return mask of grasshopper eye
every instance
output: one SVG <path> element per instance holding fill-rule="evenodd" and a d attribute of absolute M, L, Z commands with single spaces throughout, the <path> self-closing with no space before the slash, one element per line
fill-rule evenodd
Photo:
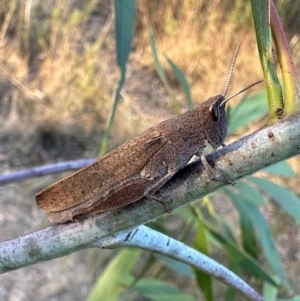
<path fill-rule="evenodd" d="M 219 107 L 217 103 L 213 104 L 212 104 L 209 109 L 210 114 L 211 112 L 212 120 L 216 122 L 217 121 L 218 121 L 220 116 Z"/>

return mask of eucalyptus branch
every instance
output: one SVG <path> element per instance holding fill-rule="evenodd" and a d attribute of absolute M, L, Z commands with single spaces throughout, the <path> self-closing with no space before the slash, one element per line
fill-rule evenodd
<path fill-rule="evenodd" d="M 122 208 L 91 217 L 83 222 L 62 224 L 53 226 L 18 238 L 0 243 L 0 272 L 3 273 L 39 262 L 45 261 L 66 255 L 79 250 L 93 247 L 97 242 L 97 247 L 112 236 L 121 231 L 129 231 L 133 228 L 146 223 L 164 214 L 165 210 L 160 204 L 150 199 L 145 198 L 140 201 Z M 300 111 L 287 117 L 281 121 L 247 136 L 207 156 L 207 160 L 220 172 L 224 173 L 233 180 L 236 180 L 253 173 L 271 164 L 287 159 L 300 153 Z M 170 208 L 175 209 L 199 199 L 225 185 L 224 183 L 210 181 L 201 163 L 197 162 L 188 166 L 174 177 L 163 187 L 158 192 Z"/>

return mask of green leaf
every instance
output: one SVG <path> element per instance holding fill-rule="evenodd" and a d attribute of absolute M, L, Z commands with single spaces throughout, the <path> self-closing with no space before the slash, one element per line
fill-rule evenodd
<path fill-rule="evenodd" d="M 191 267 L 188 265 L 182 262 L 178 261 L 166 256 L 158 254 L 155 254 L 155 257 L 165 265 L 169 268 L 178 273 L 185 276 L 192 278 L 194 278 L 194 275 Z"/>
<path fill-rule="evenodd" d="M 200 252 L 204 254 L 209 256 L 210 251 L 209 250 L 209 244 L 207 232 L 205 225 L 199 215 L 198 214 L 199 219 L 199 223 L 195 237 L 194 242 L 194 248 Z M 209 275 L 197 269 L 195 269 L 196 279 L 199 286 L 204 296 L 206 301 L 212 301 L 214 300 L 213 293 L 213 286 L 212 277 Z"/>
<path fill-rule="evenodd" d="M 290 48 L 289 42 L 287 37 L 285 34 L 284 29 L 275 5 L 273 1 L 269 1 L 269 13 L 272 35 L 277 54 L 276 60 L 278 60 L 281 71 L 281 76 L 283 83 L 284 97 L 283 95 L 284 109 L 283 116 L 287 116 L 295 112 L 300 108 L 299 95 L 299 82 L 298 77 Z"/>
<path fill-rule="evenodd" d="M 288 281 L 285 275 L 279 256 L 277 252 L 272 233 L 267 222 L 256 206 L 250 203 L 246 202 L 242 196 L 239 196 L 232 192 L 230 193 L 231 199 L 241 214 L 242 212 L 241 218 L 246 219 L 249 230 L 254 232 L 254 228 L 263 250 L 266 258 L 273 271 L 277 274 L 283 284 L 284 283 L 288 288 Z M 248 243 L 251 243 L 253 233 L 251 235 L 248 230 L 245 234 L 250 236 Z M 249 227 L 249 222 L 251 222 L 251 227 Z M 242 223 L 246 223 L 245 221 Z"/>
<path fill-rule="evenodd" d="M 100 150 L 100 155 L 104 155 L 107 150 L 107 145 L 108 139 L 110 132 L 111 127 L 114 121 L 116 110 L 121 97 L 120 93 L 124 84 L 125 80 L 126 70 L 126 65 L 130 52 L 133 32 L 133 28 L 135 15 L 135 7 L 136 3 L 135 0 L 115 0 L 114 2 L 115 6 L 116 34 L 117 62 L 121 70 L 121 74 L 120 78 L 115 95 L 111 108 L 110 113 L 107 118 L 104 132 L 101 143 Z"/>
<path fill-rule="evenodd" d="M 238 181 L 234 187 L 239 193 L 239 194 L 243 196 L 245 200 L 257 206 L 259 206 L 266 205 L 267 203 L 264 196 L 255 188 L 251 186 L 247 182 L 243 181 Z"/>
<path fill-rule="evenodd" d="M 276 301 L 300 301 L 300 295 L 297 295 L 295 296 L 291 299 L 276 299 Z"/>
<path fill-rule="evenodd" d="M 236 241 L 234 234 L 227 221 L 221 217 L 219 218 L 219 222 L 220 222 L 224 232 L 223 232 L 227 240 L 233 243 L 237 242 Z"/>
<path fill-rule="evenodd" d="M 244 198 L 239 195 L 235 193 L 231 190 L 225 187 L 224 191 L 229 197 L 236 208 L 239 212 L 240 218 L 240 224 L 242 239 L 243 246 L 246 251 L 254 258 L 258 257 L 257 243 L 255 235 L 254 227 L 248 213 L 246 206 L 243 204 Z"/>
<path fill-rule="evenodd" d="M 184 206 L 186 207 L 179 208 L 173 211 L 174 212 L 171 212 L 175 214 L 184 221 L 187 222 L 190 220 L 191 216 L 191 210 L 189 206 Z"/>
<path fill-rule="evenodd" d="M 297 175 L 286 161 L 283 161 L 272 165 L 268 167 L 263 169 L 262 171 L 272 174 L 273 174 L 286 177 L 293 177 Z"/>
<path fill-rule="evenodd" d="M 133 33 L 133 28 L 135 16 L 135 12 L 136 2 L 135 0 L 114 0 L 115 8 L 115 15 L 116 25 L 115 32 L 116 30 L 117 54 L 117 58 L 118 64 L 122 71 L 125 72 L 126 66 L 130 51 Z"/>
<path fill-rule="evenodd" d="M 152 54 L 154 61 L 155 66 L 158 74 L 161 80 L 165 86 L 169 86 L 169 83 L 167 77 L 163 68 L 159 60 L 156 48 L 153 32 L 151 31 L 149 35 L 149 40 Z"/>
<path fill-rule="evenodd" d="M 250 180 L 256 185 L 263 191 L 272 197 L 298 224 L 300 221 L 300 201 L 298 197 L 291 191 L 284 187 L 265 179 L 254 177 L 248 177 L 249 181 Z"/>
<path fill-rule="evenodd" d="M 224 299 L 226 301 L 232 301 L 236 300 L 237 294 L 235 290 L 231 288 L 228 288 L 226 291 Z"/>
<path fill-rule="evenodd" d="M 194 297 L 186 293 L 181 290 L 177 289 L 162 281 L 156 279 L 148 278 L 143 278 L 135 284 L 133 288 L 145 297 L 151 300 L 158 301 L 183 301 L 181 300 L 190 301 L 195 301 Z M 111 300 L 102 298 L 104 299 L 101 300 Z"/>
<path fill-rule="evenodd" d="M 188 109 L 192 109 L 193 108 L 193 104 L 191 96 L 190 87 L 184 74 L 180 68 L 170 59 L 167 57 L 166 57 L 168 62 L 176 76 L 184 92 L 186 98 Z"/>
<path fill-rule="evenodd" d="M 252 123 L 262 118 L 267 114 L 268 110 L 267 104 L 265 100 L 266 98 L 266 92 L 260 92 L 252 96 L 245 98 L 237 105 L 233 107 L 230 106 L 229 113 L 228 129 L 228 133 L 230 134 L 244 127 L 248 126 Z"/>
<path fill-rule="evenodd" d="M 269 1 L 251 0 L 252 9 L 257 41 L 258 48 L 262 67 L 263 68 L 265 83 L 267 89 L 269 110 L 269 118 L 271 123 L 276 122 L 280 117 L 277 112 L 282 109 L 283 111 L 283 99 L 281 87 L 277 76 L 276 69 L 276 65 L 273 53 L 273 43 L 271 31 L 270 27 L 269 10 Z"/>
<path fill-rule="evenodd" d="M 279 291 L 279 289 L 266 282 L 264 282 L 263 285 L 263 296 L 265 300 L 271 301 L 275 301 L 275 299 Z"/>
<path fill-rule="evenodd" d="M 89 295 L 88 301 L 93 301 L 108 300 L 112 301 L 117 300 L 122 291 L 126 289 L 123 284 L 130 274 L 133 268 L 136 264 L 141 254 L 141 250 L 137 249 L 123 249 L 118 252 L 116 256 L 112 259 L 104 270 L 101 274 Z"/>
<path fill-rule="evenodd" d="M 278 286 L 276 282 L 270 274 L 261 267 L 261 264 L 241 250 L 237 246 L 233 244 L 229 241 L 222 235 L 217 232 L 211 227 L 208 225 L 206 225 L 210 233 L 222 246 L 227 252 L 228 255 L 231 261 L 233 262 L 244 269 L 251 272 L 257 277 L 263 280 L 263 281 L 267 281 L 271 283 L 276 286 Z"/>
<path fill-rule="evenodd" d="M 151 31 L 150 30 L 149 39 L 152 54 L 154 61 L 155 67 L 160 78 L 167 91 L 169 96 L 171 100 L 176 113 L 179 114 L 180 114 L 180 108 L 177 100 L 175 96 L 175 94 L 170 85 L 164 70 L 160 62 L 157 54 L 155 42 L 153 32 Z"/>

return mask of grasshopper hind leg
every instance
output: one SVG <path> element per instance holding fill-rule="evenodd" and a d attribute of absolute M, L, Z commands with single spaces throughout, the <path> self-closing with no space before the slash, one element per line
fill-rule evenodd
<path fill-rule="evenodd" d="M 68 209 L 57 212 L 50 213 L 49 220 L 53 222 L 63 223 L 69 221 L 81 221 L 87 218 L 92 215 L 105 212 L 122 207 L 129 204 L 137 201 L 145 196 L 145 191 L 149 184 L 149 180 L 140 177 L 135 175 L 130 178 L 125 179 L 121 181 L 115 185 L 111 188 L 98 194 L 93 198 L 88 201 Z"/>
<path fill-rule="evenodd" d="M 81 216 L 88 215 L 94 215 L 98 213 L 104 212 L 119 208 L 124 206 L 135 202 L 139 200 L 145 196 L 145 191 L 149 185 L 149 181 L 145 178 L 142 178 L 138 176 L 134 176 L 131 178 L 125 179 L 117 184 L 112 188 L 105 192 L 100 196 L 98 201 L 96 201 L 90 206 L 86 208 L 81 208 L 75 209 L 72 213 L 72 220 L 78 220 Z"/>
<path fill-rule="evenodd" d="M 177 148 L 173 145 L 171 141 L 167 141 L 169 142 L 155 154 L 144 167 L 141 172 L 141 176 L 149 179 L 152 183 L 145 192 L 145 196 L 149 198 L 162 204 L 166 211 L 166 212 L 170 213 L 171 211 L 170 207 L 160 198 L 154 195 L 156 191 L 157 191 L 165 184 L 182 168 L 188 163 L 189 159 L 183 156 Z"/>

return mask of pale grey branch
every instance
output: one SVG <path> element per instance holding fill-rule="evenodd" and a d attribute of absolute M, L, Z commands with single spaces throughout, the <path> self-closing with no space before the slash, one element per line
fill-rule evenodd
<path fill-rule="evenodd" d="M 137 247 L 163 254 L 185 263 L 206 273 L 216 278 L 245 296 L 246 299 L 254 301 L 263 301 L 263 298 L 246 283 L 240 278 L 221 264 L 181 242 L 176 240 L 161 233 L 153 230 L 145 226 L 140 226 L 132 230 L 120 233 L 103 240 L 99 243 L 98 241 L 92 245 L 95 246 L 109 248 L 115 248 L 124 246 Z"/>
<path fill-rule="evenodd" d="M 27 169 L 13 172 L 4 175 L 0 175 L 0 186 L 24 180 L 29 178 L 41 176 L 70 170 L 74 170 L 82 168 L 94 162 L 96 158 L 88 158 L 86 159 L 82 159 L 69 161 L 50 164 L 42 166 L 34 167 Z"/>

